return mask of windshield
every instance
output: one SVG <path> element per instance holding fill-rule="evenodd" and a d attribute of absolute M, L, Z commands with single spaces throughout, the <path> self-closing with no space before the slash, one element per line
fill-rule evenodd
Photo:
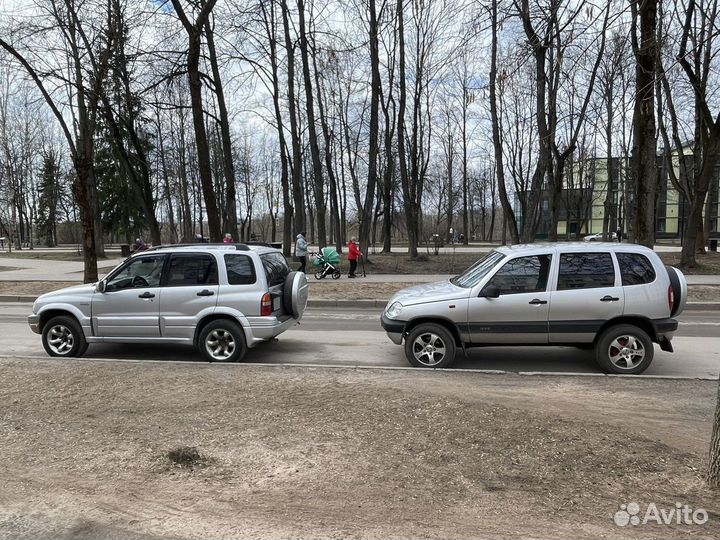
<path fill-rule="evenodd" d="M 461 274 L 451 279 L 451 283 L 464 288 L 470 288 L 478 284 L 488 273 L 492 269 L 506 256 L 501 253 L 493 250 L 484 257 L 476 262 Z"/>

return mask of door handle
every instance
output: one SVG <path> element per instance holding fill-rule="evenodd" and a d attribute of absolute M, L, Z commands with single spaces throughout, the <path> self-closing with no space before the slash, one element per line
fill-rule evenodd
<path fill-rule="evenodd" d="M 214 292 L 206 289 L 202 291 L 195 294 L 198 296 L 210 296 L 214 295 Z"/>
<path fill-rule="evenodd" d="M 146 292 L 138 296 L 138 298 L 145 299 L 154 298 L 155 296 L 156 295 L 149 292 Z"/>
<path fill-rule="evenodd" d="M 607 295 L 600 299 L 600 301 L 605 302 L 610 302 L 619 301 L 619 298 L 617 297 L 613 297 L 609 295 Z"/>
<path fill-rule="evenodd" d="M 548 303 L 547 301 L 541 300 L 536 298 L 529 302 L 530 305 L 544 305 Z"/>

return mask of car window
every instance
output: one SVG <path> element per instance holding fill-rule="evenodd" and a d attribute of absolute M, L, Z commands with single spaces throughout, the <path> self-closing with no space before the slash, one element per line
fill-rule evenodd
<path fill-rule="evenodd" d="M 162 271 L 166 256 L 158 254 L 159 255 L 148 255 L 132 259 L 107 280 L 106 287 L 106 292 L 111 292 L 116 290 L 153 287 L 159 286 L 162 275 Z"/>
<path fill-rule="evenodd" d="M 466 288 L 471 288 L 478 284 L 504 257 L 502 253 L 493 250 L 483 258 L 477 261 L 464 272 L 450 280 L 455 285 Z"/>
<path fill-rule="evenodd" d="M 615 273 L 612 259 L 610 253 L 567 253 L 560 255 L 560 263 L 557 290 L 587 289 L 614 286 L 615 280 Z"/>
<path fill-rule="evenodd" d="M 289 266 L 285 258 L 281 253 L 275 252 L 271 252 L 261 255 L 261 259 L 265 272 L 268 284 L 268 286 L 272 286 L 282 284 L 287 276 L 290 272 Z"/>
<path fill-rule="evenodd" d="M 248 255 L 234 254 L 225 254 L 224 257 L 227 275 L 227 280 L 230 285 L 235 285 L 252 284 L 256 282 L 256 277 L 255 268 L 252 260 Z"/>
<path fill-rule="evenodd" d="M 490 280 L 488 285 L 497 287 L 501 295 L 541 292 L 546 290 L 551 259 L 551 255 L 543 255 L 545 254 L 515 258 L 505 263 Z"/>
<path fill-rule="evenodd" d="M 164 285 L 169 287 L 178 286 L 207 285 L 218 285 L 218 277 L 217 266 L 214 256 L 203 254 L 172 254 L 166 279 Z"/>
<path fill-rule="evenodd" d="M 656 278 L 656 274 L 652 264 L 647 257 L 641 254 L 633 253 L 616 253 L 617 258 L 622 279 L 623 286 L 645 284 L 653 282 Z"/>

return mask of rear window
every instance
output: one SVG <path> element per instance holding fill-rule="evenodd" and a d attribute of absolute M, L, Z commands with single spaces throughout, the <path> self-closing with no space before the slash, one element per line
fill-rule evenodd
<path fill-rule="evenodd" d="M 623 286 L 647 284 L 652 282 L 656 279 L 656 274 L 652 264 L 646 256 L 635 253 L 616 253 L 621 274 Z"/>
<path fill-rule="evenodd" d="M 569 253 L 560 255 L 560 264 L 557 290 L 587 289 L 614 286 L 615 276 L 613 262 L 610 253 Z"/>
<path fill-rule="evenodd" d="M 256 274 L 254 265 L 252 260 L 249 256 L 240 254 L 225 254 L 224 257 L 227 275 L 227 280 L 230 285 L 244 285 L 256 283 Z"/>
<path fill-rule="evenodd" d="M 285 258 L 281 253 L 275 252 L 271 252 L 260 256 L 265 272 L 268 284 L 268 286 L 272 286 L 282 284 L 287 276 L 290 272 L 290 268 Z"/>

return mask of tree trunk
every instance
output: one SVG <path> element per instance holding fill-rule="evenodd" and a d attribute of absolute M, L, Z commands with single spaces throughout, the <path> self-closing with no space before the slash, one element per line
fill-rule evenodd
<path fill-rule="evenodd" d="M 317 134 L 315 124 L 314 101 L 310 71 L 310 66 L 308 48 L 307 31 L 305 23 L 304 0 L 297 0 L 299 14 L 300 46 L 305 91 L 308 135 L 313 171 L 313 190 L 315 197 L 317 224 L 317 240 L 320 246 L 326 246 L 327 238 L 325 221 L 326 215 L 326 205 L 324 195 L 324 181 Z"/>
<path fill-rule="evenodd" d="M 288 170 L 289 164 L 283 121 L 280 106 L 280 95 L 277 56 L 276 23 L 275 16 L 275 1 L 266 3 L 261 1 L 260 6 L 262 10 L 269 42 L 273 97 L 273 104 L 278 134 L 281 165 L 281 181 L 283 201 L 283 253 L 286 257 L 291 255 L 293 238 L 292 230 L 294 213 L 294 208 L 292 203 L 290 181 Z M 275 219 L 273 219 L 273 242 L 275 238 Z"/>
<path fill-rule="evenodd" d="M 644 0 L 638 4 L 631 2 L 634 18 L 633 24 L 636 28 L 638 17 L 640 21 L 640 43 L 636 41 L 635 27 L 633 30 L 633 47 L 636 58 L 636 94 L 633 123 L 633 164 L 635 185 L 634 241 L 650 248 L 654 247 L 655 233 L 655 198 L 657 178 L 654 94 L 654 82 L 656 71 L 656 63 L 657 47 L 656 43 L 657 9 L 657 0 Z M 694 249 L 694 240 L 690 249 Z"/>
<path fill-rule="evenodd" d="M 179 0 L 172 0 L 172 4 L 188 35 L 188 43 L 187 64 L 189 87 L 191 98 L 191 106 L 195 136 L 199 175 L 206 209 L 210 239 L 214 242 L 220 242 L 222 238 L 221 224 L 214 189 L 209 148 L 204 119 L 204 112 L 202 94 L 202 83 L 199 68 L 201 52 L 201 41 L 202 29 L 217 0 L 209 0 L 204 4 L 194 24 L 190 23 L 186 16 Z"/>
<path fill-rule="evenodd" d="M 711 439 L 709 457 L 709 463 L 707 477 L 707 481 L 711 488 L 718 489 L 720 488 L 720 384 L 718 390 L 718 399 L 714 417 L 712 437 Z"/>
<path fill-rule="evenodd" d="M 366 259 L 367 258 L 369 247 L 370 230 L 376 191 L 377 177 L 377 168 L 379 128 L 379 106 L 381 87 L 378 35 L 378 23 L 375 0 L 369 0 L 369 40 L 371 71 L 371 92 L 368 161 L 368 177 L 364 202 L 361 212 L 359 235 L 360 247 Z"/>
<path fill-rule="evenodd" d="M 292 148 L 292 160 L 290 164 L 292 175 L 292 193 L 294 205 L 294 219 L 295 233 L 305 232 L 305 214 L 302 155 L 296 107 L 295 86 L 295 70 L 294 47 L 290 33 L 290 25 L 287 0 L 281 0 L 281 7 L 284 31 L 284 37 L 287 60 L 287 85 L 288 111 L 290 119 L 291 144 Z"/>
<path fill-rule="evenodd" d="M 507 228 L 505 222 L 509 224 L 512 243 L 516 245 L 520 241 L 517 221 L 507 193 L 503 160 L 502 140 L 499 117 L 497 107 L 497 57 L 498 41 L 497 28 L 498 24 L 497 5 L 497 0 L 493 0 L 491 10 L 492 23 L 491 21 L 492 33 L 490 78 L 489 87 L 492 134 L 494 151 L 497 187 L 503 212 L 504 227 L 502 236 L 504 245 Z"/>
<path fill-rule="evenodd" d="M 226 183 L 227 232 L 231 234 L 233 238 L 238 238 L 236 190 L 236 186 L 229 118 L 224 93 L 214 42 L 214 33 L 209 18 L 205 25 L 205 31 L 207 39 L 209 57 L 213 76 L 214 88 L 217 99 L 219 113 L 223 163 L 223 171 Z"/>

